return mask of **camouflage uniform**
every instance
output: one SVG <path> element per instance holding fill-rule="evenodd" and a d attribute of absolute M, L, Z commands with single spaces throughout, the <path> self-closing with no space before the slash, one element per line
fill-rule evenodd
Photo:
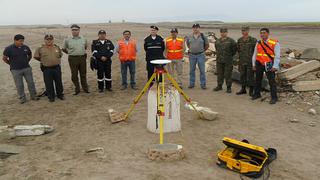
<path fill-rule="evenodd" d="M 221 89 L 223 84 L 225 78 L 226 84 L 228 89 L 231 89 L 232 83 L 232 78 L 233 62 L 233 58 L 236 53 L 237 49 L 237 45 L 235 41 L 231 38 L 227 37 L 226 39 L 219 38 L 215 43 L 216 50 L 217 56 L 217 72 L 218 76 L 217 80 L 218 86 L 216 89 Z"/>
<path fill-rule="evenodd" d="M 253 90 L 254 84 L 254 72 L 252 69 L 252 58 L 257 40 L 257 39 L 250 36 L 246 39 L 242 38 L 244 37 L 239 38 L 237 44 L 239 56 L 239 63 L 240 81 L 242 88 L 237 94 L 245 94 L 246 92 L 246 86 L 250 86 L 250 94 L 251 96 Z"/>

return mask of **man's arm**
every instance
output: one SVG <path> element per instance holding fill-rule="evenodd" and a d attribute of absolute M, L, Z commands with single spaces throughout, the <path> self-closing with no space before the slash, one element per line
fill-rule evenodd
<path fill-rule="evenodd" d="M 8 48 L 6 48 L 3 53 L 3 57 L 2 60 L 7 64 L 9 64 L 9 55 Z"/>
<path fill-rule="evenodd" d="M 33 58 L 39 61 L 41 61 L 41 58 L 39 50 L 40 52 L 40 48 L 37 48 L 34 54 L 34 57 Z"/>
<path fill-rule="evenodd" d="M 95 40 L 93 40 L 91 46 L 92 55 L 94 58 L 98 58 L 98 53 L 97 49 L 95 45 Z"/>
<path fill-rule="evenodd" d="M 275 56 L 273 65 L 274 71 L 279 70 L 280 68 L 280 53 L 281 49 L 280 44 L 278 41 L 275 46 L 275 51 L 274 49 Z"/>
<path fill-rule="evenodd" d="M 257 65 L 255 65 L 256 63 L 257 49 L 257 47 L 258 43 L 256 43 L 254 50 L 254 52 L 252 58 L 252 64 L 253 70 L 256 70 L 255 66 Z"/>
<path fill-rule="evenodd" d="M 233 47 L 232 45 L 233 49 L 232 50 L 232 56 L 235 56 L 237 52 L 238 48 L 237 44 L 235 40 L 232 40 Z"/>
<path fill-rule="evenodd" d="M 28 47 L 27 46 L 28 53 L 27 51 L 27 56 L 29 62 L 32 58 L 32 52 L 30 48 Z"/>
<path fill-rule="evenodd" d="M 67 51 L 68 47 L 68 44 L 67 39 L 65 39 L 63 44 L 62 51 L 67 54 L 68 54 L 68 49 Z"/>
<path fill-rule="evenodd" d="M 209 49 L 209 41 L 207 37 L 205 35 L 204 38 L 205 48 L 204 49 L 205 51 Z"/>

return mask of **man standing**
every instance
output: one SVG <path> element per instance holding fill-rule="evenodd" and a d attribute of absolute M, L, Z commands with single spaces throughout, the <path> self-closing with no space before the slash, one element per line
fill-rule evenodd
<path fill-rule="evenodd" d="M 137 48 L 136 41 L 132 39 L 131 38 L 131 33 L 128 29 L 123 32 L 123 39 L 119 40 L 117 45 L 116 50 L 119 55 L 119 59 L 121 63 L 122 86 L 121 90 L 126 90 L 128 85 L 127 80 L 127 71 L 129 68 L 130 76 L 130 84 L 132 89 L 136 90 L 135 73 L 135 62 L 137 57 L 137 53 L 138 49 Z"/>
<path fill-rule="evenodd" d="M 41 63 L 41 70 L 42 68 L 45 83 L 46 91 L 47 96 L 50 102 L 54 102 L 55 100 L 55 96 L 57 93 L 57 98 L 64 100 L 63 89 L 61 74 L 61 65 L 60 67 L 61 62 L 62 52 L 59 46 L 55 45 L 54 43 L 54 39 L 53 35 L 49 34 L 44 36 L 44 44 L 35 51 L 34 58 L 40 61 Z"/>
<path fill-rule="evenodd" d="M 111 68 L 112 62 L 111 57 L 113 56 L 114 52 L 114 46 L 112 42 L 106 38 L 106 31 L 102 30 L 101 29 L 98 33 L 98 40 L 93 40 L 91 48 L 93 55 L 92 55 L 97 61 L 97 73 L 98 89 L 101 94 L 104 90 L 104 86 L 108 91 L 112 91 L 112 87 Z"/>
<path fill-rule="evenodd" d="M 9 65 L 16 87 L 20 101 L 21 105 L 22 104 L 26 102 L 26 96 L 24 91 L 24 87 L 23 78 L 26 80 L 28 87 L 31 99 L 32 100 L 39 100 L 39 99 L 36 95 L 36 90 L 35 85 L 33 79 L 32 69 L 29 64 L 29 60 L 30 61 L 32 57 L 32 53 L 29 47 L 25 45 L 24 44 L 24 36 L 20 34 L 14 36 L 14 44 L 10 45 L 11 46 L 6 47 L 3 53 L 3 61 Z"/>
<path fill-rule="evenodd" d="M 242 37 L 238 39 L 237 44 L 239 56 L 239 62 L 240 82 L 242 86 L 242 87 L 240 91 L 235 94 L 240 95 L 245 94 L 247 93 L 246 88 L 248 85 L 249 89 L 249 95 L 253 97 L 254 85 L 254 72 L 252 69 L 252 58 L 257 40 L 256 38 L 249 36 L 249 26 L 245 26 L 243 27 L 242 28 Z"/>
<path fill-rule="evenodd" d="M 188 88 L 194 88 L 196 76 L 195 75 L 196 66 L 197 64 L 200 71 L 200 84 L 202 89 L 206 89 L 206 84 L 205 63 L 205 56 L 204 52 L 209 48 L 209 43 L 208 39 L 204 35 L 204 34 L 200 32 L 200 25 L 195 23 L 192 27 L 193 31 L 192 35 L 186 39 L 186 43 L 189 49 L 188 55 L 189 53 L 190 73 L 190 80 Z"/>
<path fill-rule="evenodd" d="M 260 30 L 260 34 L 261 40 L 259 40 L 255 47 L 254 53 L 252 58 L 252 62 L 253 70 L 256 71 L 256 85 L 254 94 L 252 98 L 252 100 L 257 100 L 255 99 L 261 98 L 261 85 L 263 77 L 264 72 L 265 72 L 269 82 L 270 89 L 271 95 L 271 99 L 270 104 L 275 104 L 278 100 L 276 83 L 275 78 L 275 72 L 279 70 L 280 60 L 280 45 L 278 41 L 279 40 L 271 39 L 269 38 L 269 34 L 270 32 L 268 28 L 263 28 Z"/>
<path fill-rule="evenodd" d="M 223 90 L 222 89 L 222 87 L 225 79 L 227 87 L 227 93 L 231 93 L 232 80 L 233 60 L 234 56 L 236 53 L 237 49 L 237 45 L 235 41 L 232 38 L 228 37 L 228 29 L 226 28 L 222 28 L 220 29 L 221 37 L 215 43 L 216 50 L 217 56 L 217 78 L 217 87 L 212 90 L 217 91 Z"/>
<path fill-rule="evenodd" d="M 183 61 L 184 43 L 184 39 L 180 37 L 178 37 L 178 30 L 177 28 L 173 28 L 172 30 L 171 28 L 171 37 L 166 38 L 165 42 L 166 50 L 166 58 L 172 61 L 170 62 L 172 63 L 168 64 L 168 72 L 172 75 L 174 79 L 176 79 L 180 87 L 182 88 L 182 81 Z"/>
<path fill-rule="evenodd" d="M 162 37 L 158 35 L 157 34 L 159 30 L 160 29 L 156 26 L 150 26 L 150 35 L 145 38 L 144 41 L 144 49 L 146 52 L 146 63 L 147 61 L 146 67 L 148 74 L 148 80 L 149 80 L 154 72 L 154 65 L 150 62 L 153 60 L 160 59 L 164 59 L 164 53 L 163 55 L 165 48 L 164 41 Z"/>
<path fill-rule="evenodd" d="M 87 40 L 83 37 L 79 35 L 80 33 L 80 27 L 75 24 L 71 25 L 72 37 L 68 38 L 64 41 L 63 52 L 64 52 L 69 55 L 68 58 L 69 64 L 71 71 L 72 81 L 75 86 L 75 91 L 74 95 L 78 95 L 80 92 L 80 87 L 79 83 L 78 72 L 80 73 L 81 85 L 84 92 L 89 93 L 86 74 L 87 70 L 87 66 L 86 62 L 87 56 L 86 52 L 87 46 Z"/>

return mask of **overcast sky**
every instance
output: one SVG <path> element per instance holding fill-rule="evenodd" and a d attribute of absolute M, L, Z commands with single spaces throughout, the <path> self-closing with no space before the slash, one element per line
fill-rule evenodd
<path fill-rule="evenodd" d="M 83 23 L 101 23 L 110 20 L 114 22 L 123 20 L 135 22 L 181 21 L 218 20 L 229 22 L 258 22 L 285 21 L 320 21 L 320 0 L 223 0 L 151 0 L 71 0 L 0 0 L 0 25 L 25 24 L 60 24 Z"/>

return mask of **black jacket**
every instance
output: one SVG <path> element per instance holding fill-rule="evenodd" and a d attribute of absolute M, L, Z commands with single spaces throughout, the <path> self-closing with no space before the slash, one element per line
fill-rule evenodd
<path fill-rule="evenodd" d="M 164 59 L 164 55 L 163 55 L 165 48 L 165 46 L 163 38 L 161 36 L 157 35 L 155 40 L 152 39 L 151 35 L 150 35 L 144 39 L 144 49 L 146 52 L 146 61 L 149 61 L 157 59 Z"/>
<path fill-rule="evenodd" d="M 113 43 L 109 40 L 106 39 L 103 45 L 100 41 L 101 40 L 93 40 L 91 47 L 92 55 L 94 57 L 97 59 L 101 59 L 102 56 L 104 56 L 109 60 L 110 60 L 114 53 L 114 47 Z"/>

